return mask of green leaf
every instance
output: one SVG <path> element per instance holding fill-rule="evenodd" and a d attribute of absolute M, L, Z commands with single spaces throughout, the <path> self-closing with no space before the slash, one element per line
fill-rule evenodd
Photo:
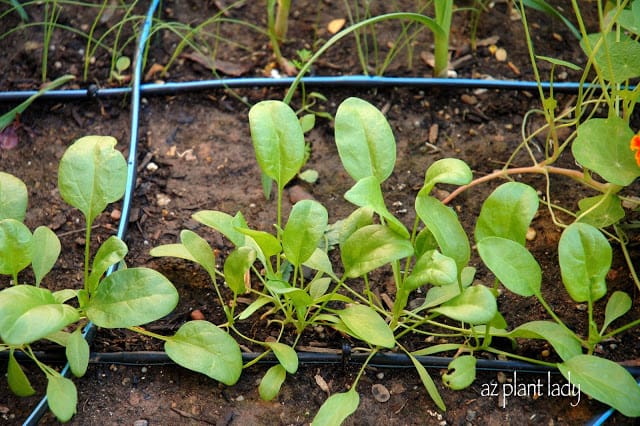
<path fill-rule="evenodd" d="M 348 328 L 353 336 L 373 346 L 381 346 L 387 348 L 392 348 L 395 344 L 395 339 L 393 333 L 386 322 L 376 311 L 369 307 L 363 305 L 355 304 L 337 312 L 340 318 Z"/>
<path fill-rule="evenodd" d="M 309 295 L 315 300 L 325 295 L 328 289 L 331 282 L 331 278 L 326 277 L 322 278 L 318 278 L 313 280 L 309 285 Z"/>
<path fill-rule="evenodd" d="M 183 230 L 180 234 L 180 238 L 182 243 L 194 260 L 197 263 L 203 267 L 209 274 L 213 278 L 215 278 L 216 266 L 215 258 L 213 250 L 207 241 L 194 232 L 189 230 Z"/>
<path fill-rule="evenodd" d="M 577 130 L 577 136 L 572 145 L 572 152 L 575 158 L 582 166 L 595 172 L 607 181 L 622 186 L 627 186 L 640 176 L 640 167 L 636 164 L 633 153 L 629 148 L 631 139 L 635 135 L 625 120 L 616 116 L 606 118 L 593 118 L 580 125 Z"/>
<path fill-rule="evenodd" d="M 283 384 L 286 378 L 286 370 L 282 365 L 278 364 L 269 368 L 264 376 L 261 380 L 258 388 L 260 397 L 262 400 L 269 401 L 273 400 L 279 392 L 282 384 Z"/>
<path fill-rule="evenodd" d="M 329 240 L 330 245 L 337 243 L 342 246 L 349 236 L 362 227 L 373 224 L 373 210 L 369 207 L 363 207 L 357 209 L 350 214 L 346 219 L 338 221 L 329 227 L 327 235 Z"/>
<path fill-rule="evenodd" d="M 558 364 L 558 368 L 562 374 L 571 384 L 579 386 L 580 391 L 617 410 L 624 415 L 630 417 L 640 417 L 640 388 L 631 374 L 623 367 L 612 361 L 591 355 L 578 355 L 562 363 Z"/>
<path fill-rule="evenodd" d="M 176 363 L 190 370 L 201 373 L 230 386 L 236 383 L 242 373 L 242 356 L 238 344 L 230 335 L 211 323 L 204 321 L 189 321 L 180 327 L 176 334 L 168 338 L 165 344 L 165 350 L 168 356 Z"/>
<path fill-rule="evenodd" d="M 245 283 L 245 275 L 249 270 L 253 264 L 256 258 L 256 254 L 254 250 L 247 247 L 240 247 L 229 254 L 224 264 L 224 272 L 225 280 L 230 289 L 236 294 L 243 294 L 247 292 L 247 289 Z"/>
<path fill-rule="evenodd" d="M 328 213 L 324 206 L 316 201 L 310 200 L 302 200 L 295 204 L 292 209 L 282 235 L 282 242 L 283 250 L 288 261 L 294 265 L 299 266 L 310 258 L 317 247 L 327 227 L 328 221 Z"/>
<path fill-rule="evenodd" d="M 3 274 L 15 276 L 32 262 L 32 235 L 28 228 L 22 223 L 14 219 L 5 219 L 0 221 L 0 274 Z"/>
<path fill-rule="evenodd" d="M 448 372 L 443 375 L 443 383 L 448 387 L 454 390 L 460 390 L 466 388 L 472 384 L 476 377 L 476 358 L 472 355 L 462 355 L 451 361 L 448 366 Z"/>
<path fill-rule="evenodd" d="M 303 264 L 305 266 L 317 271 L 323 272 L 332 277 L 335 277 L 332 267 L 332 265 L 327 253 L 323 250 L 317 247 L 312 254 Z"/>
<path fill-rule="evenodd" d="M 488 237 L 502 237 L 524 245 L 526 240 L 526 234 L 531 221 L 538 210 L 539 202 L 537 193 L 531 186 L 516 182 L 509 182 L 499 186 L 484 202 L 476 224 L 475 233 L 475 241 L 479 242 Z"/>
<path fill-rule="evenodd" d="M 451 158 L 446 158 L 435 161 L 427 170 L 425 176 L 424 189 L 425 193 L 429 193 L 434 186 L 439 183 L 458 185 L 464 185 L 470 183 L 473 177 L 471 170 L 467 164 L 462 160 Z"/>
<path fill-rule="evenodd" d="M 580 42 L 582 48 L 588 56 L 592 58 L 595 66 L 604 79 L 613 84 L 618 83 L 623 83 L 630 79 L 640 76 L 640 44 L 635 40 L 623 33 L 618 33 L 614 31 L 604 34 L 600 33 L 590 34 Z"/>
<path fill-rule="evenodd" d="M 303 133 L 306 133 L 313 129 L 315 125 L 315 115 L 313 114 L 305 114 L 299 118 L 299 120 Z"/>
<path fill-rule="evenodd" d="M 14 219 L 20 222 L 23 222 L 26 215 L 26 212 L 28 200 L 28 192 L 25 184 L 18 178 L 10 174 L 4 172 L 0 172 L 0 220 L 9 218 Z"/>
<path fill-rule="evenodd" d="M 123 241 L 116 236 L 111 236 L 100 246 L 94 258 L 90 275 L 88 279 L 87 288 L 92 294 L 96 289 L 98 287 L 99 281 L 111 266 L 123 260 L 128 252 L 128 247 Z"/>
<path fill-rule="evenodd" d="M 305 147 L 303 131 L 295 113 L 288 105 L 280 101 L 269 100 L 260 102 L 252 107 L 249 113 L 249 121 L 252 140 L 258 163 L 263 173 L 275 181 L 281 189 L 294 177 L 298 174 L 304 162 L 305 156 Z"/>
<path fill-rule="evenodd" d="M 557 66 L 562 66 L 570 69 L 576 71 L 580 71 L 581 67 L 570 62 L 556 58 L 546 56 L 542 55 L 536 55 L 536 59 L 545 61 Z"/>
<path fill-rule="evenodd" d="M 607 303 L 605 310 L 605 317 L 602 329 L 605 330 L 612 322 L 621 317 L 625 314 L 631 309 L 632 305 L 632 301 L 630 297 L 627 293 L 620 291 L 615 291 L 610 297 Z"/>
<path fill-rule="evenodd" d="M 252 238 L 266 258 L 276 255 L 280 254 L 282 252 L 282 248 L 277 238 L 268 232 L 244 228 L 237 229 L 242 233 Z"/>
<path fill-rule="evenodd" d="M 72 373 L 77 377 L 82 377 L 86 372 L 89 362 L 90 350 L 89 345 L 82 334 L 81 328 L 77 328 L 74 332 L 70 334 L 67 343 L 65 353 Z"/>
<path fill-rule="evenodd" d="M 358 407 L 360 400 L 359 395 L 356 390 L 353 388 L 348 391 L 343 393 L 338 393 L 331 396 L 323 403 L 312 422 L 312 426 L 333 426 L 342 424 L 345 419 L 355 412 Z"/>
<path fill-rule="evenodd" d="M 129 269 L 118 270 L 108 276 L 101 282 L 86 308 L 87 317 L 99 327 L 110 328 L 124 328 L 141 325 L 158 319 L 170 313 L 178 303 L 178 295 L 177 291 L 171 282 L 157 271 L 146 268 L 127 268 Z"/>
<path fill-rule="evenodd" d="M 285 344 L 278 342 L 265 342 L 264 344 L 273 351 L 280 364 L 288 373 L 293 374 L 297 373 L 298 365 L 298 357 L 296 352 L 294 348 Z"/>
<path fill-rule="evenodd" d="M 631 2 L 631 9 L 625 9 L 621 11 L 616 22 L 620 25 L 626 30 L 631 32 L 636 35 L 640 34 L 640 3 L 636 2 Z"/>
<path fill-rule="evenodd" d="M 48 380 L 46 393 L 48 404 L 50 409 L 59 421 L 64 422 L 68 422 L 76 412 L 77 400 L 77 390 L 75 384 L 70 380 L 57 373 L 46 376 Z"/>
<path fill-rule="evenodd" d="M 549 321 L 532 321 L 521 325 L 509 333 L 509 336 L 514 338 L 543 339 L 550 343 L 557 353 L 564 361 L 582 353 L 581 343 L 577 337 L 564 327 L 557 323 Z"/>
<path fill-rule="evenodd" d="M 247 228 L 247 224 L 241 213 L 237 213 L 236 216 L 231 216 L 227 213 L 216 211 L 204 210 L 196 213 L 192 216 L 193 219 L 203 224 L 216 230 L 222 234 L 237 247 L 243 246 L 245 243 L 245 235 L 238 231 L 238 228 Z"/>
<path fill-rule="evenodd" d="M 299 178 L 305 182 L 310 183 L 312 184 L 317 182 L 319 175 L 317 171 L 315 170 L 309 169 L 304 171 L 299 174 Z"/>
<path fill-rule="evenodd" d="M 360 207 L 368 207 L 387 221 L 388 226 L 396 232 L 408 239 L 410 235 L 404 225 L 394 216 L 387 210 L 379 182 L 375 176 L 368 176 L 357 181 L 355 185 L 345 193 L 345 199 L 354 204 Z"/>
<path fill-rule="evenodd" d="M 41 226 L 36 228 L 33 234 L 32 245 L 32 267 L 35 277 L 35 285 L 39 286 L 44 276 L 52 269 L 60 254 L 61 250 L 61 245 L 59 240 L 55 233 L 46 227 Z"/>
<path fill-rule="evenodd" d="M 413 254 L 413 248 L 409 240 L 404 238 L 387 227 L 383 225 L 372 224 L 361 228 L 356 231 L 344 242 L 341 252 L 342 261 L 345 268 L 345 276 L 351 278 L 359 277 L 377 268 L 396 260 L 405 258 Z"/>
<path fill-rule="evenodd" d="M 578 221 L 589 224 L 597 228 L 603 228 L 618 223 L 625 215 L 621 200 L 616 194 L 603 194 L 602 195 L 580 199 L 578 203 L 580 209 L 577 213 Z"/>
<path fill-rule="evenodd" d="M 74 75 L 64 75 L 49 83 L 43 87 L 37 92 L 28 98 L 17 106 L 6 113 L 0 116 L 0 131 L 4 130 L 9 125 L 15 120 L 18 114 L 22 114 L 35 100 L 46 92 L 54 89 L 74 79 Z"/>
<path fill-rule="evenodd" d="M 4 343 L 11 345 L 20 345 L 27 344 L 45 337 L 79 320 L 79 315 L 75 308 L 58 302 L 49 290 L 28 285 L 16 285 L 0 291 L 0 337 Z"/>
<path fill-rule="evenodd" d="M 254 313 L 262 307 L 272 302 L 272 298 L 263 296 L 260 296 L 254 301 L 245 309 L 242 312 L 238 317 L 239 320 L 244 320 L 250 317 Z"/>
<path fill-rule="evenodd" d="M 433 311 L 444 315 L 455 320 L 466 322 L 470 324 L 485 324 L 491 321 L 494 317 L 497 310 L 497 305 L 495 297 L 489 288 L 482 285 L 475 285 L 464 289 L 463 293 L 433 309 Z"/>
<path fill-rule="evenodd" d="M 351 97 L 342 102 L 337 111 L 335 119 L 335 139 L 341 161 L 348 174 L 356 181 L 374 175 L 380 184 L 389 177 L 395 165 L 396 157 L 396 143 L 390 126 L 382 113 L 375 107 L 362 99 Z"/>
<path fill-rule="evenodd" d="M 433 380 L 429 374 L 426 369 L 412 354 L 408 354 L 408 355 L 417 371 L 422 382 L 429 395 L 439 409 L 446 412 L 446 407 L 444 402 Z"/>
<path fill-rule="evenodd" d="M 108 204 L 119 200 L 124 194 L 127 176 L 127 164 L 122 154 L 114 148 L 117 142 L 115 138 L 108 136 L 87 136 L 79 139 L 67 149 L 60 162 L 58 174 L 58 185 L 62 198 L 70 205 L 77 208 L 85 215 L 89 227 L 94 219 L 105 210 Z"/>
<path fill-rule="evenodd" d="M 590 225 L 579 223 L 574 223 L 563 231 L 558 247 L 558 254 L 563 284 L 573 300 L 577 302 L 596 301 L 605 295 L 607 290 L 605 278 L 611 266 L 612 258 L 612 250 L 607 240 L 599 230 Z"/>
<path fill-rule="evenodd" d="M 416 262 L 410 274 L 407 278 L 404 284 L 406 291 L 412 291 L 426 284 L 430 284 L 438 286 L 443 286 L 458 283 L 458 274 L 456 265 L 454 260 L 449 257 L 443 255 L 434 249 L 422 255 Z"/>
<path fill-rule="evenodd" d="M 460 287 L 454 284 L 450 285 L 435 287 L 430 288 L 427 293 L 424 301 L 420 309 L 425 309 L 435 307 L 441 305 L 446 302 L 452 299 L 461 294 Z"/>
<path fill-rule="evenodd" d="M 538 263 L 528 250 L 520 244 L 512 240 L 499 237 L 487 237 L 477 242 L 477 248 L 481 258 L 485 264 L 496 276 L 501 283 L 512 292 L 524 297 L 540 294 L 542 275 L 541 269 Z"/>
<path fill-rule="evenodd" d="M 459 271 L 466 266 L 470 258 L 470 246 L 467 236 L 454 211 L 450 208 L 444 205 L 438 200 L 420 191 L 416 199 L 415 208 L 418 215 L 433 235 L 439 246 L 441 253 L 455 260 Z"/>
<path fill-rule="evenodd" d="M 35 392 L 28 378 L 15 358 L 13 348 L 11 348 L 9 354 L 9 359 L 7 369 L 7 379 L 9 387 L 14 394 L 20 397 L 32 396 Z"/>

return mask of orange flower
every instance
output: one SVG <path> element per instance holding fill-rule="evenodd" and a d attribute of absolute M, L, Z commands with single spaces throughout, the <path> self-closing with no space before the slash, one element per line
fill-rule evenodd
<path fill-rule="evenodd" d="M 631 151 L 635 151 L 635 158 L 636 162 L 640 167 L 640 135 L 637 134 L 632 137 L 630 144 L 630 147 Z"/>

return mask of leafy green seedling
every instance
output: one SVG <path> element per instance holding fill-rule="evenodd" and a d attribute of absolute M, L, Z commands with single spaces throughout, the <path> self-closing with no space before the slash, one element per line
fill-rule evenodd
<path fill-rule="evenodd" d="M 42 225 L 32 233 L 22 222 L 25 216 L 27 201 L 26 187 L 20 180 L 6 173 L 0 174 L 0 273 L 12 276 L 13 285 L 0 291 L 0 350 L 10 350 L 7 381 L 16 395 L 27 396 L 35 392 L 14 355 L 18 349 L 34 360 L 47 378 L 47 395 L 49 407 L 60 421 L 68 421 L 76 411 L 77 391 L 73 382 L 37 359 L 30 345 L 39 340 L 45 339 L 64 346 L 72 375 L 79 377 L 85 374 L 89 361 L 89 347 L 80 327 L 88 321 L 105 328 L 127 328 L 165 341 L 167 353 L 175 362 L 228 384 L 234 384 L 243 368 L 239 346 L 214 325 L 203 321 L 194 321 L 183 325 L 174 336 L 160 336 L 142 329 L 140 325 L 156 320 L 170 313 L 178 303 L 178 294 L 172 283 L 156 271 L 146 268 L 121 268 L 128 249 L 124 242 L 113 236 L 102 242 L 92 260 L 89 252 L 92 223 L 110 204 L 119 200 L 124 193 L 127 174 L 126 160 L 115 148 L 116 140 L 110 137 L 88 136 L 78 140 L 68 148 L 61 160 L 58 173 L 58 184 L 63 199 L 83 213 L 86 219 L 86 245 L 83 286 L 81 290 L 65 289 L 54 292 L 42 286 L 43 280 L 54 265 L 61 250 L 60 242 L 54 232 Z M 34 285 L 19 283 L 19 273 L 30 264 L 35 276 Z M 214 367 L 221 364 L 218 359 L 225 360 L 224 367 Z M 78 303 L 68 303 L 76 298 Z M 66 331 L 69 326 L 75 331 Z"/>

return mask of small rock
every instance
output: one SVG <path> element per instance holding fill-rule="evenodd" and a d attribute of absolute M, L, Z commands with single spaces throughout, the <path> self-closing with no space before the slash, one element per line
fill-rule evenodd
<path fill-rule="evenodd" d="M 295 204 L 300 201 L 305 200 L 314 200 L 314 197 L 303 187 L 299 185 L 294 185 L 289 188 L 289 199 L 292 204 Z"/>
<path fill-rule="evenodd" d="M 506 61 L 507 57 L 507 51 L 503 48 L 498 48 L 495 52 L 495 57 L 498 61 L 502 62 Z"/>
<path fill-rule="evenodd" d="M 111 219 L 115 221 L 120 220 L 122 213 L 119 209 L 114 209 L 111 213 L 110 215 Z"/>
<path fill-rule="evenodd" d="M 384 372 L 380 372 L 376 374 L 376 378 L 380 380 L 382 380 L 384 377 Z"/>
<path fill-rule="evenodd" d="M 533 241 L 536 237 L 537 233 L 535 229 L 531 227 L 529 227 L 526 233 L 526 240 L 529 241 Z"/>
<path fill-rule="evenodd" d="M 197 310 L 193 310 L 190 314 L 191 319 L 194 320 L 205 320 L 205 317 L 201 310 L 195 309 Z"/>
<path fill-rule="evenodd" d="M 165 194 L 159 193 L 157 193 L 156 196 L 156 201 L 158 206 L 162 207 L 166 206 L 171 202 L 171 198 Z"/>
<path fill-rule="evenodd" d="M 465 104 L 469 105 L 473 105 L 477 104 L 478 101 L 476 97 L 472 95 L 467 94 L 463 94 L 460 96 L 460 100 Z"/>
<path fill-rule="evenodd" d="M 466 415 L 466 420 L 471 422 L 472 421 L 476 418 L 477 414 L 478 413 L 474 410 L 468 409 Z"/>
<path fill-rule="evenodd" d="M 136 420 L 133 424 L 133 426 L 148 426 L 149 423 L 148 420 L 144 419 L 138 419 L 140 420 Z"/>
<path fill-rule="evenodd" d="M 380 384 L 375 384 L 373 385 L 372 386 L 372 393 L 376 401 L 383 403 L 388 401 L 390 398 L 390 393 L 389 391 L 384 385 Z"/>
<path fill-rule="evenodd" d="M 159 168 L 157 164 L 153 162 L 149 162 L 146 167 L 146 170 L 152 172 L 156 171 Z"/>

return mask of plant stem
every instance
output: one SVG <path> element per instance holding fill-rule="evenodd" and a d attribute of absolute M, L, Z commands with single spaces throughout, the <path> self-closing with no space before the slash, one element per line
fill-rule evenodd
<path fill-rule="evenodd" d="M 459 195 L 466 190 L 478 185 L 495 179 L 501 177 L 505 177 L 509 175 L 524 174 L 542 174 L 546 175 L 549 173 L 561 175 L 569 177 L 601 192 L 606 193 L 612 185 L 606 183 L 602 183 L 594 180 L 589 176 L 578 170 L 570 169 L 547 165 L 543 162 L 533 166 L 497 170 L 487 175 L 476 179 L 468 184 L 459 187 L 443 200 L 443 204 L 448 204 Z"/>

